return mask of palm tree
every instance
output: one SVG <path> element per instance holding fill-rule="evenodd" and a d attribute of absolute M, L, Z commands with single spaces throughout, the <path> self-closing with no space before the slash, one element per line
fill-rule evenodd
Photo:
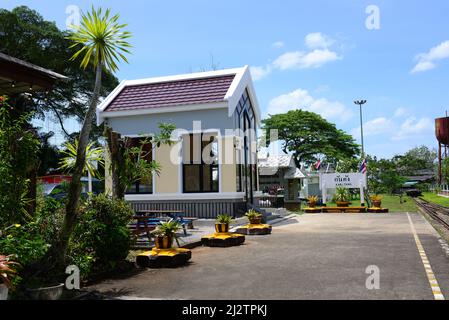
<path fill-rule="evenodd" d="M 86 159 L 84 168 L 83 173 L 87 172 L 89 180 L 89 193 L 92 193 L 92 177 L 98 177 L 98 171 L 96 167 L 96 164 L 104 165 L 104 152 L 103 148 L 99 147 L 95 148 L 93 142 L 88 144 L 86 151 Z M 77 139 L 73 143 L 67 142 L 64 144 L 65 148 L 61 153 L 63 156 L 58 164 L 60 164 L 59 169 L 72 171 L 75 166 L 77 155 L 78 147 L 79 143 Z"/>
<path fill-rule="evenodd" d="M 127 40 L 131 35 L 130 33 L 122 30 L 128 25 L 118 23 L 119 15 L 110 16 L 110 12 L 109 8 L 103 15 L 102 9 L 95 10 L 92 6 L 92 10 L 86 14 L 82 13 L 81 23 L 69 37 L 74 43 L 70 48 L 81 48 L 73 55 L 72 60 L 82 57 L 81 67 L 85 69 L 90 66 L 96 68 L 96 77 L 94 91 L 83 124 L 79 137 L 78 147 L 66 205 L 64 224 L 57 242 L 52 248 L 51 257 L 54 267 L 59 267 L 64 265 L 68 242 L 76 222 L 79 205 L 81 190 L 81 180 L 85 166 L 86 158 L 86 150 L 100 93 L 103 68 L 108 69 L 112 72 L 118 71 L 117 63 L 122 60 L 128 63 L 124 53 L 130 53 L 127 48 L 131 47 Z"/>

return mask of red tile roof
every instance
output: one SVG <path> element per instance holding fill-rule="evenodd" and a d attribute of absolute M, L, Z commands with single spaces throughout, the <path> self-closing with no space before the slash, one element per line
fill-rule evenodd
<path fill-rule="evenodd" d="M 225 96 L 228 91 L 236 75 L 226 75 L 206 78 L 179 80 L 165 82 L 126 86 L 115 98 L 104 111 L 118 111 L 142 109 L 184 105 L 195 104 L 200 104 L 218 102 L 223 102 Z"/>

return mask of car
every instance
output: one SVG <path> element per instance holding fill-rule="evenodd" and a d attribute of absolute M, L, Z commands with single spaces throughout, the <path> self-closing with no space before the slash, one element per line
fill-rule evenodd
<path fill-rule="evenodd" d="M 56 200 L 62 200 L 66 198 L 67 198 L 68 194 L 67 186 L 61 183 L 55 183 L 51 184 L 43 184 L 43 187 L 44 197 L 50 197 Z M 82 192 L 81 195 L 82 198 L 87 198 L 88 196 L 87 192 Z"/>

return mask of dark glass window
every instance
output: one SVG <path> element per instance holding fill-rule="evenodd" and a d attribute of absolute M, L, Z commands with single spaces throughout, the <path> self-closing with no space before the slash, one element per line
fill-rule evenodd
<path fill-rule="evenodd" d="M 140 156 L 145 160 L 149 162 L 153 161 L 152 154 L 152 145 L 149 138 L 143 137 L 136 138 L 127 138 L 125 144 L 127 148 L 137 148 L 135 147 L 141 148 L 142 151 Z M 129 194 L 153 194 L 153 175 L 142 177 L 129 188 L 126 193 Z"/>
<path fill-rule="evenodd" d="M 203 133 L 204 134 L 192 134 L 184 136 L 183 141 L 183 193 L 198 193 L 219 192 L 219 179 L 218 156 L 218 142 L 215 136 Z"/>
<path fill-rule="evenodd" d="M 252 149 L 252 143 L 256 141 L 256 132 L 255 115 L 248 92 L 245 90 L 237 106 L 235 113 L 235 117 L 236 129 L 240 129 L 244 135 L 244 146 L 242 150 L 236 150 L 236 159 L 242 156 L 242 160 L 236 162 L 236 171 L 237 191 L 240 192 L 245 191 L 250 198 L 251 190 L 257 190 L 257 173 L 256 154 Z"/>

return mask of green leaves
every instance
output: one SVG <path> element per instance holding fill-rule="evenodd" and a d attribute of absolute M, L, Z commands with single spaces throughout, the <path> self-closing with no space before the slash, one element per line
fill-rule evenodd
<path fill-rule="evenodd" d="M 155 174 L 159 175 L 163 167 L 157 162 L 153 160 L 151 161 L 146 160 L 150 158 L 154 148 L 158 148 L 162 145 L 171 145 L 174 143 L 171 139 L 172 132 L 176 129 L 175 125 L 167 123 L 159 123 L 160 133 L 152 136 L 153 137 L 146 137 L 142 136 L 138 146 L 132 147 L 127 147 L 125 142 L 123 153 L 123 167 L 119 169 L 120 183 L 127 188 L 131 187 L 135 183 L 143 178 L 150 179 L 154 173 Z M 147 146 L 151 146 L 150 150 L 146 150 Z"/>
<path fill-rule="evenodd" d="M 30 217 L 26 210 L 28 199 L 29 170 L 36 164 L 36 158 L 39 142 L 36 138 L 34 132 L 29 128 L 28 123 L 31 117 L 30 113 L 23 114 L 18 117 L 14 115 L 14 111 L 8 104 L 7 100 L 4 96 L 0 108 L 0 214 L 0 228 L 16 223 L 20 223 L 28 221 Z"/>
<path fill-rule="evenodd" d="M 360 152 L 359 146 L 355 142 L 352 136 L 337 128 L 334 124 L 330 123 L 317 114 L 299 109 L 297 110 L 292 110 L 284 114 L 272 115 L 268 119 L 262 120 L 263 128 L 266 132 L 267 143 L 270 143 L 270 130 L 278 130 L 278 139 L 284 141 L 283 148 L 284 152 L 293 152 L 296 164 L 299 168 L 301 163 L 311 164 L 317 161 L 320 155 L 324 155 L 328 161 L 333 161 L 353 157 Z"/>
<path fill-rule="evenodd" d="M 117 63 L 122 60 L 128 63 L 125 54 L 130 54 L 129 48 L 132 46 L 126 41 L 131 37 L 131 33 L 123 30 L 128 24 L 118 24 L 119 15 L 117 14 L 111 17 L 110 9 L 107 9 L 103 16 L 102 8 L 96 10 L 92 7 L 92 11 L 82 15 L 80 26 L 73 26 L 77 30 L 68 37 L 74 43 L 69 48 L 81 48 L 72 56 L 71 60 L 75 60 L 81 57 L 81 67 L 86 69 L 92 61 L 94 68 L 100 64 L 105 66 L 105 68 L 114 72 L 118 70 Z"/>
<path fill-rule="evenodd" d="M 231 216 L 227 214 L 221 214 L 217 216 L 216 221 L 217 223 L 226 224 L 230 224 L 233 220 Z"/>
<path fill-rule="evenodd" d="M 104 153 L 103 148 L 95 148 L 93 142 L 88 144 L 86 151 L 86 158 L 84 171 L 89 172 L 92 177 L 98 177 L 98 171 L 95 167 L 95 162 L 103 166 L 104 166 Z M 60 169 L 70 171 L 75 167 L 78 147 L 79 143 L 77 139 L 73 143 L 67 142 L 64 144 L 65 150 L 61 151 L 63 157 L 60 162 Z"/>

